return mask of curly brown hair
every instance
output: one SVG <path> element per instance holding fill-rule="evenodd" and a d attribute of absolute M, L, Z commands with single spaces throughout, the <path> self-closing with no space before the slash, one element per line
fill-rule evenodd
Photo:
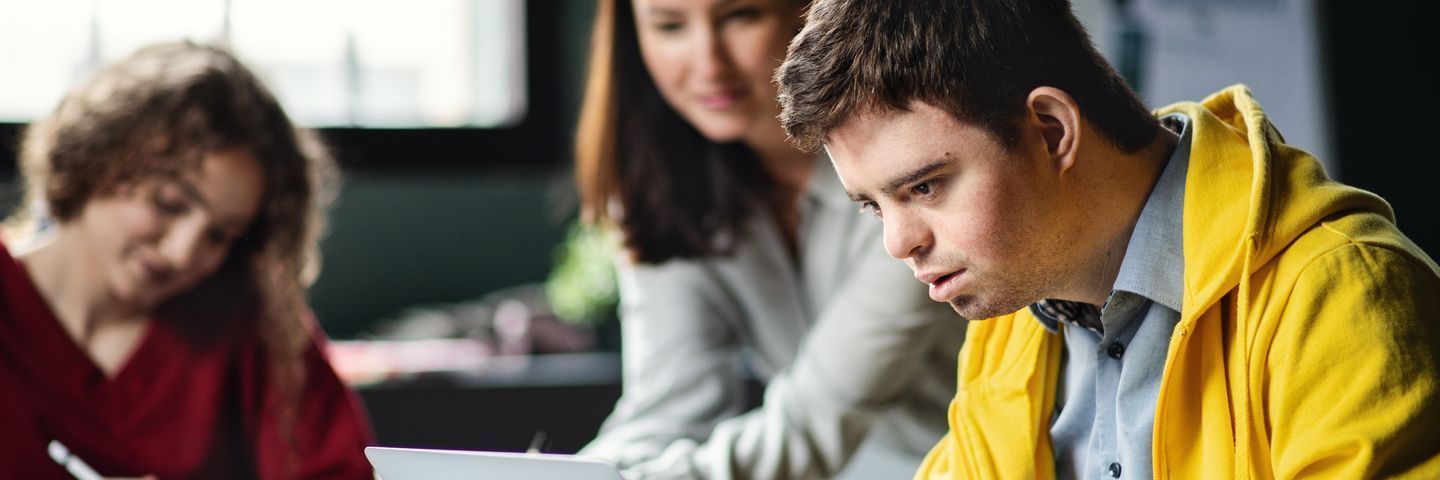
<path fill-rule="evenodd" d="M 246 232 L 236 241 L 219 271 L 196 287 L 165 302 L 159 309 L 182 316 L 254 319 L 281 402 L 280 431 L 289 432 L 304 379 L 302 357 L 311 340 L 305 320 L 310 315 L 302 293 L 318 266 L 318 241 L 324 229 L 325 209 L 333 198 L 338 175 L 333 158 L 314 132 L 294 127 L 276 99 L 253 73 L 225 49 L 185 42 L 152 45 L 102 69 L 82 85 L 68 93 L 53 113 L 26 128 L 19 153 L 26 198 L 10 222 L 22 230 L 40 228 L 47 222 L 65 223 L 77 217 L 89 200 L 114 194 L 140 180 L 176 176 L 198 169 L 208 154 L 225 150 L 245 150 L 253 155 L 264 175 L 264 193 L 260 210 Z"/>

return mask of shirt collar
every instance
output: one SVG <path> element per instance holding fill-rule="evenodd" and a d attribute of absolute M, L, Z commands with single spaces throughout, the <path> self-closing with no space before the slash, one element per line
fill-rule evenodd
<path fill-rule="evenodd" d="M 1099 335 L 1103 335 L 1103 328 L 1100 322 L 1099 309 L 1089 303 L 1049 299 L 1045 299 L 1031 305 L 1029 309 L 1043 327 L 1052 332 L 1058 332 L 1062 323 L 1076 325 L 1087 329 Z"/>
<path fill-rule="evenodd" d="M 1151 192 L 1134 228 L 1112 290 L 1112 300 L 1115 292 L 1131 292 L 1178 312 L 1181 308 L 1184 286 L 1183 235 L 1183 211 L 1185 186 L 1192 140 L 1189 118 L 1182 114 L 1172 114 L 1161 119 L 1162 123 L 1181 137 Z M 1030 306 L 1030 311 L 1044 327 L 1051 331 L 1058 331 L 1060 323 L 1076 324 L 1103 336 L 1105 327 L 1101 322 L 1101 311 L 1096 307 L 1085 303 L 1046 299 Z"/>
<path fill-rule="evenodd" d="M 1177 128 L 1180 136 L 1175 148 L 1145 204 L 1134 228 L 1112 290 L 1135 293 L 1175 311 L 1180 311 L 1184 290 L 1183 222 L 1185 184 L 1191 150 L 1190 145 L 1192 139 L 1189 117 L 1175 113 L 1161 120 L 1173 129 Z"/>

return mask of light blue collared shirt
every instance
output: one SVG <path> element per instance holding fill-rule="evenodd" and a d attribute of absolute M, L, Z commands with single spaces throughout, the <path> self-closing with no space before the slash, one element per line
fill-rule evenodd
<path fill-rule="evenodd" d="M 1111 293 L 1100 313 L 1103 335 L 1067 323 L 1063 328 L 1066 351 L 1050 433 L 1055 454 L 1056 475 L 1063 479 L 1152 478 L 1153 436 L 1155 405 L 1172 332 L 1179 320 L 1183 290 L 1183 205 L 1191 139 L 1189 118 L 1178 114 L 1165 119 L 1181 126 L 1179 141 L 1155 185 L 1135 225 Z"/>

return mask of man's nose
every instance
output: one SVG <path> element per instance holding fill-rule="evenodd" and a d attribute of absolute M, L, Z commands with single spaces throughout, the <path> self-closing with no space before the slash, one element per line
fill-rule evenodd
<path fill-rule="evenodd" d="M 908 259 L 923 254 L 930 248 L 933 238 L 928 227 L 918 216 L 906 214 L 905 212 L 887 212 L 884 221 L 884 242 L 887 253 L 897 259 Z"/>

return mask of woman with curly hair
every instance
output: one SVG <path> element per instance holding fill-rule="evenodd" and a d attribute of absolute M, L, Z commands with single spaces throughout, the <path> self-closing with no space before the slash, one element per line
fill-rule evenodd
<path fill-rule="evenodd" d="M 0 251 L 0 393 L 0 478 L 62 478 L 67 472 L 48 455 L 52 445 L 62 445 L 102 475 L 171 478 L 372 478 L 363 454 L 370 430 L 356 397 L 338 379 L 321 353 L 323 337 L 304 301 L 304 289 L 315 270 L 318 240 L 334 177 L 334 162 L 312 132 L 294 127 L 274 97 L 250 71 L 226 51 L 185 42 L 151 46 L 105 68 L 67 95 L 51 115 L 32 124 L 24 134 L 19 156 L 27 200 L 9 221 Z"/>

